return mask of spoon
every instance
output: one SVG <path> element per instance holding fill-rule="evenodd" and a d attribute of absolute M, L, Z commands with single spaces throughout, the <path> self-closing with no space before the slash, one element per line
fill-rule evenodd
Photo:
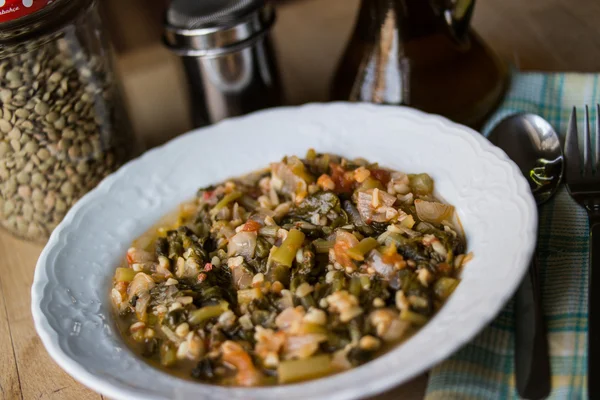
<path fill-rule="evenodd" d="M 537 115 L 524 113 L 510 116 L 503 120 L 493 129 L 488 138 L 492 143 L 502 149 L 517 165 L 527 179 L 538 206 L 551 198 L 558 188 L 562 178 L 564 166 L 563 154 L 558 135 L 547 121 Z M 521 397 L 527 399 L 541 399 L 547 397 L 551 388 L 551 377 L 547 333 L 543 315 L 537 263 L 533 256 L 528 272 L 517 291 L 515 297 L 515 374 L 517 390 Z"/>

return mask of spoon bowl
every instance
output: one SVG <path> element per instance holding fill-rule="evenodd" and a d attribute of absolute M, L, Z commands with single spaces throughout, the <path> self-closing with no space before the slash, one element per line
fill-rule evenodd
<path fill-rule="evenodd" d="M 527 179 L 537 203 L 541 204 L 551 198 L 558 188 L 562 179 L 564 167 L 564 159 L 559 137 L 550 124 L 539 115 L 523 113 L 513 115 L 500 122 L 493 130 L 488 137 L 491 142 L 505 151 L 510 158 L 515 162 Z"/>

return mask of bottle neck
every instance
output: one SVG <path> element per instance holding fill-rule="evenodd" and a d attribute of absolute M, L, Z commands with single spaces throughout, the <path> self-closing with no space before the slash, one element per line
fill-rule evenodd
<path fill-rule="evenodd" d="M 405 41 L 442 32 L 445 28 L 444 23 L 443 16 L 441 11 L 442 7 L 441 0 L 362 0 L 361 6 L 358 19 L 358 26 L 370 27 L 369 31 L 370 35 L 376 36 L 386 21 L 393 19 L 401 40 Z"/>

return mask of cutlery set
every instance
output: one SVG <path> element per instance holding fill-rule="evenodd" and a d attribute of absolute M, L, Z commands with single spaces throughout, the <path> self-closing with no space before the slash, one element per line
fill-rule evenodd
<path fill-rule="evenodd" d="M 521 170 L 529 182 L 538 206 L 554 194 L 564 175 L 564 182 L 572 198 L 587 211 L 589 219 L 589 230 L 588 323 L 588 398 L 596 398 L 600 393 L 600 381 L 593 379 L 599 368 L 593 364 L 600 359 L 600 342 L 594 340 L 594 335 L 600 333 L 600 319 L 591 317 L 600 312 L 600 291 L 592 291 L 593 279 L 600 281 L 593 273 L 593 268 L 600 269 L 600 255 L 594 256 L 594 250 L 600 253 L 600 105 L 596 105 L 596 119 L 594 132 L 590 129 L 590 112 L 586 105 L 583 127 L 583 151 L 580 151 L 576 106 L 572 110 L 564 144 L 564 159 L 558 136 L 547 122 L 537 115 L 527 114 L 516 114 L 500 122 L 488 137 L 491 142 L 505 151 Z M 515 296 L 515 374 L 516 386 L 520 396 L 527 399 L 542 399 L 549 395 L 551 388 L 551 376 L 547 332 L 543 317 L 537 264 L 534 256 L 529 270 Z"/>

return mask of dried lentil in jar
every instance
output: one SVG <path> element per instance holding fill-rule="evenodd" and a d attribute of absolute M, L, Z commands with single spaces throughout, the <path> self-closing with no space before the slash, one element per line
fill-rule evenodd
<path fill-rule="evenodd" d="M 101 24 L 96 0 L 5 0 L 0 8 L 0 220 L 3 227 L 21 237 L 35 241 L 45 240 L 75 202 L 131 156 L 135 148 L 113 71 L 109 49 Z"/>

